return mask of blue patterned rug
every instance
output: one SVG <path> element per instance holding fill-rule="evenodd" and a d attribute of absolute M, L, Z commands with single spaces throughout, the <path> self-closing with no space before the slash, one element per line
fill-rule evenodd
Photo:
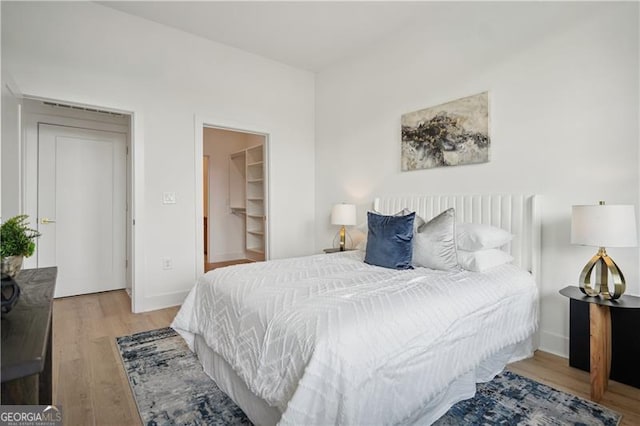
<path fill-rule="evenodd" d="M 252 425 L 242 411 L 204 372 L 197 359 L 196 355 L 189 351 L 183 339 L 169 327 L 116 338 L 123 362 L 143 423 L 148 426 L 169 425 Z M 601 425 L 614 426 L 620 423 L 621 416 L 615 412 L 599 405 L 554 389 L 506 370 L 490 382 L 477 385 L 476 397 L 458 403 L 436 422 L 437 426 L 470 425 L 534 425 L 545 426 L 568 425 Z"/>

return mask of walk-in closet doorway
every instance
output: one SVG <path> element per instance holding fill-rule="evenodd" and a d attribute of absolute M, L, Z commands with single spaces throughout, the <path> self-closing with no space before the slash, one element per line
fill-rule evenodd
<path fill-rule="evenodd" d="M 205 271 L 233 264 L 265 260 L 267 256 L 268 221 L 267 172 L 267 138 L 265 134 L 208 126 L 202 126 L 202 222 L 202 253 Z"/>

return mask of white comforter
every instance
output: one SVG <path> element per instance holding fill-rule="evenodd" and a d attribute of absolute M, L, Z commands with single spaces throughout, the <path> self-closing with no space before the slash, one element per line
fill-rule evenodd
<path fill-rule="evenodd" d="M 522 341 L 534 332 L 537 324 L 536 287 L 529 274 L 512 265 L 505 265 L 484 273 L 460 271 L 440 272 L 422 268 L 406 271 L 389 270 L 365 264 L 359 251 L 241 265 L 216 270 L 201 277 L 188 296 L 172 325 L 193 349 L 194 334 L 202 335 L 209 346 L 226 360 L 253 393 L 282 412 L 281 425 L 392 424 L 410 423 L 423 415 L 422 408 L 453 380 L 505 346 Z"/>

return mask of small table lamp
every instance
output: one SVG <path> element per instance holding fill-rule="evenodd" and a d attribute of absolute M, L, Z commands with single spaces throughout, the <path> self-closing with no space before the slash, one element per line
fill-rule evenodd
<path fill-rule="evenodd" d="M 345 242 L 346 234 L 345 225 L 356 225 L 356 209 L 355 205 L 351 204 L 337 204 L 333 206 L 331 214 L 331 224 L 336 225 L 341 225 L 340 234 L 340 251 L 345 251 Z"/>
<path fill-rule="evenodd" d="M 605 247 L 635 247 L 637 243 L 636 223 L 634 205 L 605 205 L 602 200 L 599 205 L 572 206 L 571 237 L 571 243 L 575 244 L 599 247 L 598 251 L 584 267 L 580 276 L 580 290 L 591 297 L 601 295 L 607 299 L 617 299 L 625 292 L 625 280 L 622 273 L 614 261 L 607 255 Z M 610 292 L 608 284 L 609 272 L 613 278 L 614 292 Z M 594 286 L 591 282 L 591 276 L 594 266 L 596 271 Z"/>

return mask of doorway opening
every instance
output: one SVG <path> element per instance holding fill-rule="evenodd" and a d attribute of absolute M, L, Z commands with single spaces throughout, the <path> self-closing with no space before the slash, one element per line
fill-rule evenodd
<path fill-rule="evenodd" d="M 267 135 L 253 132 L 209 126 L 202 126 L 203 199 L 202 220 L 204 268 L 205 272 L 220 267 L 249 262 L 264 261 L 267 257 L 268 222 L 267 171 Z"/>
<path fill-rule="evenodd" d="M 132 114 L 34 98 L 25 98 L 23 104 L 24 153 L 23 158 L 23 199 L 24 213 L 29 215 L 32 224 L 42 234 L 37 243 L 35 256 L 30 257 L 25 267 L 59 267 L 55 298 L 113 290 L 126 290 L 131 297 L 133 310 L 134 275 L 133 264 L 134 243 L 133 232 L 133 203 Z"/>

